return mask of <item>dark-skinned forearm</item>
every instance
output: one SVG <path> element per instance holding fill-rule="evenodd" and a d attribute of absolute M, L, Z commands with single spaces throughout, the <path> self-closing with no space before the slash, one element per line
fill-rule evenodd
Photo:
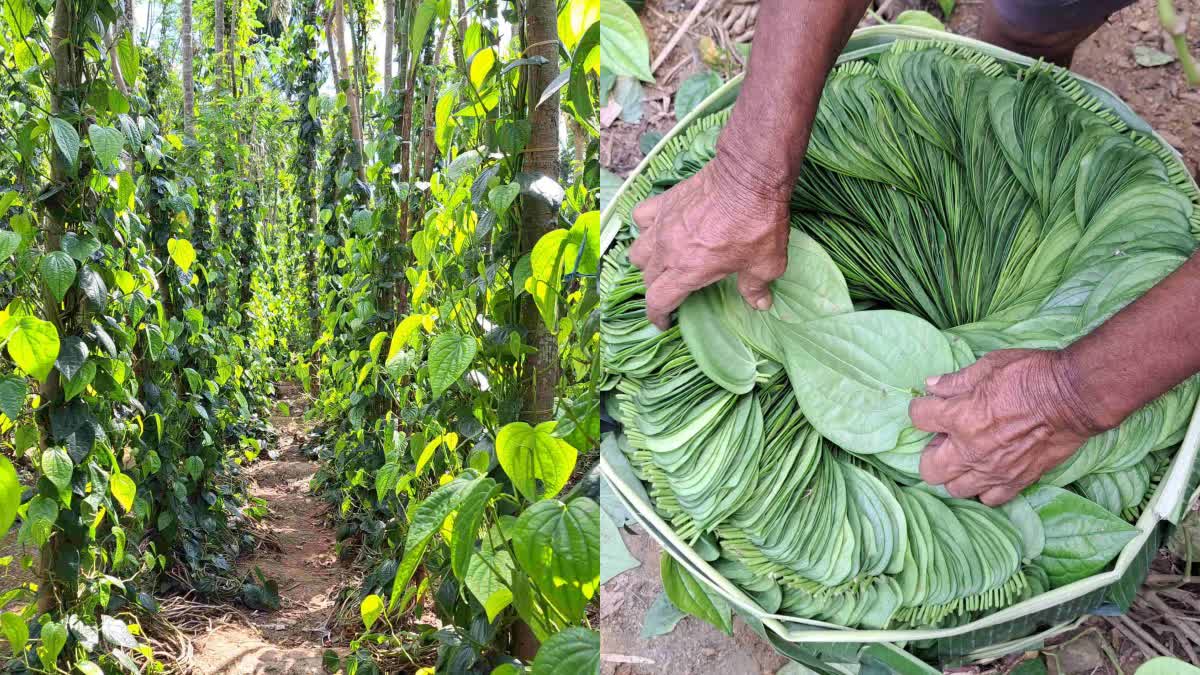
<path fill-rule="evenodd" d="M 730 120 L 718 141 L 718 156 L 729 159 L 747 189 L 787 194 L 798 175 L 825 80 L 851 33 L 865 12 L 870 0 L 763 0 L 760 4 L 748 71 Z"/>
<path fill-rule="evenodd" d="M 1200 254 L 1196 254 L 1145 294 L 1112 317 L 1093 332 L 1074 343 L 1063 352 L 1063 376 L 1069 381 L 1070 389 L 1079 395 L 1078 403 L 1098 428 L 1113 428 L 1129 415 L 1200 370 L 1200 333 L 1197 329 L 1197 311 L 1200 307 Z"/>

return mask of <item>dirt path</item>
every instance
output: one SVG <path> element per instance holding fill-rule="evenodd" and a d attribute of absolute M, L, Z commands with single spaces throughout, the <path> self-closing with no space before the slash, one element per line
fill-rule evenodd
<path fill-rule="evenodd" d="M 322 522 L 326 506 L 308 492 L 309 482 L 319 465 L 302 457 L 300 449 L 309 426 L 303 421 L 303 397 L 292 384 L 278 385 L 279 398 L 290 407 L 290 416 L 273 416 L 272 423 L 279 432 L 277 459 L 262 458 L 246 471 L 251 482 L 250 495 L 267 500 L 270 512 L 266 523 L 280 544 L 279 552 L 263 551 L 239 564 L 240 569 L 251 571 L 257 566 L 278 584 L 282 607 L 276 612 L 244 612 L 247 621 L 223 624 L 206 636 L 196 638 L 194 663 L 197 673 L 234 675 L 266 673 L 306 674 L 323 672 L 322 655 L 328 647 L 327 621 L 334 609 L 336 591 L 345 577 L 334 556 L 335 533 Z"/>

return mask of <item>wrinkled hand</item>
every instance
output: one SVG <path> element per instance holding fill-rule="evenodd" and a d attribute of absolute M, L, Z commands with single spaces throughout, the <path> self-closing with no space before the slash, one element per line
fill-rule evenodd
<path fill-rule="evenodd" d="M 1105 430 L 1089 413 L 1071 385 L 1070 368 L 1065 352 L 1028 349 L 992 351 L 974 364 L 959 371 L 926 380 L 929 395 L 912 401 L 909 413 L 916 428 L 937 434 L 924 450 L 920 464 L 920 476 L 931 485 L 944 485 L 951 495 L 958 498 L 979 497 L 984 504 L 995 506 L 1005 503 L 1052 468 L 1069 458 L 1089 437 Z"/>
<path fill-rule="evenodd" d="M 647 313 L 650 320 L 662 330 L 670 326 L 670 314 L 690 293 L 732 274 L 737 274 L 738 290 L 755 309 L 764 310 L 771 306 L 769 283 L 784 273 L 787 263 L 788 219 L 788 190 L 760 190 L 748 185 L 745 177 L 738 178 L 738 170 L 718 157 L 696 174 L 664 193 L 639 204 L 632 214 L 641 234 L 630 250 L 630 260 L 643 271 L 647 289 Z"/>

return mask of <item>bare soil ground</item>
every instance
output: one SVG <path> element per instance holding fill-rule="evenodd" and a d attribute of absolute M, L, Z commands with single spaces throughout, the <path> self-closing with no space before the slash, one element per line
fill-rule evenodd
<path fill-rule="evenodd" d="M 280 547 L 277 552 L 264 550 L 239 564 L 239 568 L 251 573 L 257 567 L 280 586 L 281 608 L 276 612 L 242 611 L 229 615 L 204 635 L 193 636 L 196 644 L 192 664 L 198 673 L 236 675 L 266 673 L 306 674 L 323 672 L 322 655 L 331 645 L 330 620 L 335 608 L 336 595 L 346 575 L 333 553 L 335 537 L 323 518 L 326 506 L 308 491 L 309 482 L 317 468 L 317 463 L 303 458 L 300 449 L 309 427 L 302 421 L 303 395 L 290 385 L 281 385 L 278 392 L 290 408 L 290 416 L 273 416 L 272 423 L 279 432 L 278 459 L 263 459 L 247 469 L 252 495 L 267 500 L 270 510 L 268 524 Z"/>
<path fill-rule="evenodd" d="M 740 622 L 732 638 L 695 618 L 684 618 L 672 633 L 646 641 L 639 638 L 645 613 L 661 589 L 658 568 L 659 549 L 645 533 L 622 531 L 628 548 L 643 564 L 609 581 L 602 589 L 600 627 L 602 634 L 602 674 L 607 675 L 773 674 L 788 661 Z M 1073 70 L 1113 90 L 1181 153 L 1194 176 L 1200 168 L 1200 90 L 1188 88 L 1177 64 L 1146 69 L 1134 62 L 1134 48 L 1139 45 L 1170 52 L 1170 43 L 1162 36 L 1153 2 L 1143 0 L 1114 16 L 1078 49 Z M 1145 591 L 1129 618 L 1094 619 L 1057 645 L 1046 659 L 1051 673 L 1064 674 L 1130 673 L 1152 653 L 1171 653 L 1196 663 L 1195 644 L 1187 634 L 1195 630 L 1196 615 L 1176 612 L 1200 612 L 1200 595 L 1180 580 L 1155 591 Z M 633 124 L 605 119 L 601 144 L 601 165 L 625 177 L 644 156 L 638 143 L 645 132 L 665 132 L 675 124 L 674 95 L 680 83 L 690 75 L 708 68 L 700 52 L 713 44 L 729 55 L 733 43 L 746 40 L 745 16 L 752 16 L 756 3 L 739 0 L 711 0 L 655 72 L 657 83 L 647 86 L 641 122 Z M 641 18 L 651 44 L 652 61 L 663 51 L 698 0 L 647 0 Z M 948 28 L 957 33 L 972 35 L 977 31 L 981 0 L 960 0 Z M 1012 662 L 954 670 L 958 673 L 1004 673 L 1011 667 Z M 1175 0 L 1176 8 L 1194 17 L 1200 16 L 1200 0 Z M 894 11 L 919 5 L 919 0 L 888 1 Z M 1154 566 L 1165 571 L 1179 565 L 1165 554 Z M 1193 52 L 1200 31 L 1192 25 Z"/>

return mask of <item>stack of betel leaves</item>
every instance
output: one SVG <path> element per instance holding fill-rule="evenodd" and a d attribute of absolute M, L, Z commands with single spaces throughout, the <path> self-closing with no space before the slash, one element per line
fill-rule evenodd
<path fill-rule="evenodd" d="M 751 310 L 729 278 L 689 297 L 665 333 L 647 323 L 642 275 L 626 258 L 635 227 L 631 221 L 606 258 L 601 280 L 604 359 L 609 412 L 624 425 L 619 444 L 663 517 L 717 571 L 746 591 L 765 611 L 853 627 L 896 628 L 960 625 L 990 611 L 1100 572 L 1137 532 L 1133 525 L 1182 438 L 1200 389 L 1194 377 L 1133 415 L 1120 427 L 1090 439 L 1075 455 L 1003 508 L 991 508 L 921 483 L 917 463 L 930 435 L 912 428 L 907 409 L 928 376 L 960 369 L 992 350 L 1017 347 L 1060 348 L 1090 331 L 1180 265 L 1195 248 L 1200 225 L 1196 188 L 1172 152 L 1153 137 L 1134 132 L 1087 94 L 1067 72 L 1041 64 L 1022 69 L 940 41 L 906 41 L 833 71 L 825 89 L 802 174 L 793 192 L 789 266 L 773 287 L 774 305 L 767 313 Z M 728 110 L 698 119 L 666 145 L 626 190 L 617 212 L 688 177 L 711 159 Z"/>

